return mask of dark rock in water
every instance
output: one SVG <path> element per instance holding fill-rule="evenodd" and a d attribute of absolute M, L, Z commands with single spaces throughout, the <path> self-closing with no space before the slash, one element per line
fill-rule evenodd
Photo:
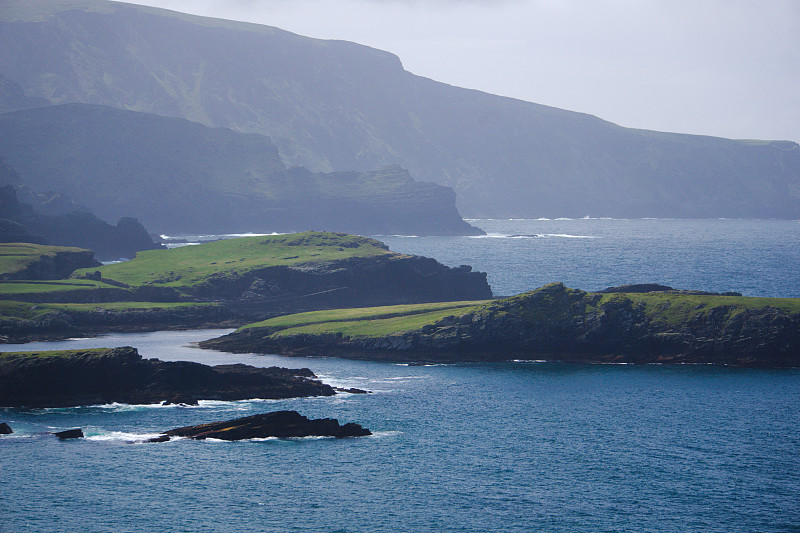
<path fill-rule="evenodd" d="M 212 438 L 231 441 L 236 440 L 271 437 L 286 438 L 316 436 L 341 438 L 346 437 L 369 436 L 372 432 L 358 424 L 350 423 L 342 425 L 335 419 L 309 419 L 294 411 L 277 411 L 268 413 L 230 420 L 172 429 L 160 436 L 149 440 L 148 442 L 162 442 L 172 437 L 183 437 L 195 439 L 201 439 Z"/>
<path fill-rule="evenodd" d="M 651 292 L 672 291 L 676 289 L 668 286 L 651 283 L 649 284 L 630 284 L 607 288 L 597 292 L 602 294 L 609 293 L 646 293 Z"/>
<path fill-rule="evenodd" d="M 238 364 L 211 366 L 190 362 L 164 362 L 157 359 L 143 359 L 133 347 L 124 347 L 105 350 L 81 350 L 39 354 L 25 352 L 0 354 L 0 406 L 21 407 L 64 407 L 110 403 L 151 404 L 166 402 L 177 404 L 195 404 L 199 398 L 230 401 L 255 398 L 270 399 L 335 395 L 333 388 L 315 379 L 315 375 L 309 369 L 261 368 Z"/>
<path fill-rule="evenodd" d="M 77 428 L 53 433 L 55 436 L 62 440 L 71 439 L 84 438 L 84 434 L 80 428 Z"/>
<path fill-rule="evenodd" d="M 722 293 L 697 290 L 687 290 L 675 289 L 668 286 L 657 284 L 630 284 L 620 286 L 607 288 L 596 293 L 600 294 L 621 293 L 642 293 L 661 292 L 677 294 L 700 295 L 738 296 L 742 296 L 741 292 L 735 292 L 731 291 Z"/>
<path fill-rule="evenodd" d="M 357 388 L 345 388 L 335 387 L 336 392 L 344 392 L 352 394 L 368 394 L 370 391 L 365 390 Z"/>
<path fill-rule="evenodd" d="M 0 423 L 0 435 L 10 434 L 14 433 L 13 432 L 11 428 L 8 424 L 4 422 L 5 423 Z"/>

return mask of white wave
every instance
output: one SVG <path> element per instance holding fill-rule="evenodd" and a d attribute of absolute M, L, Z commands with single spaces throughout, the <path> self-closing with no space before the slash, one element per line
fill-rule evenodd
<path fill-rule="evenodd" d="M 530 360 L 516 359 L 511 361 L 514 363 L 529 364 L 549 363 L 551 361 L 545 360 Z"/>
<path fill-rule="evenodd" d="M 563 238 L 586 239 L 596 239 L 601 237 L 587 235 L 583 235 L 561 234 L 544 234 L 540 237 L 551 238 Z"/>
<path fill-rule="evenodd" d="M 578 235 L 559 233 L 529 234 L 515 234 L 493 233 L 479 236 L 468 236 L 468 238 L 477 239 L 529 239 L 552 238 L 590 239 L 598 239 L 598 236 L 586 235 Z"/>
<path fill-rule="evenodd" d="M 91 441 L 102 442 L 117 441 L 129 443 L 143 442 L 161 435 L 164 433 L 138 433 L 119 431 L 109 431 L 99 430 L 99 433 L 94 433 L 96 430 L 89 428 L 84 431 L 86 440 Z"/>

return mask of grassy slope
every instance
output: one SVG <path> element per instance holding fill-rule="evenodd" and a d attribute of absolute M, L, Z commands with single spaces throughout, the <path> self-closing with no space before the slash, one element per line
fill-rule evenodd
<path fill-rule="evenodd" d="M 0 273 L 13 273 L 18 272 L 24 269 L 29 265 L 37 261 L 43 256 L 54 256 L 58 253 L 63 252 L 78 252 L 85 251 L 79 248 L 69 247 L 52 246 L 24 243 L 0 243 Z"/>
<path fill-rule="evenodd" d="M 676 325 L 708 313 L 714 309 L 723 309 L 727 319 L 745 310 L 774 307 L 791 314 L 800 314 L 800 299 L 654 293 L 636 294 L 596 294 L 570 289 L 549 294 L 546 289 L 553 285 L 506 299 L 484 302 L 455 302 L 432 304 L 334 310 L 289 315 L 245 326 L 239 332 L 252 328 L 265 328 L 276 336 L 331 333 L 351 337 L 378 337 L 416 329 L 432 324 L 449 315 L 459 316 L 471 313 L 479 315 L 511 312 L 532 321 L 543 321 L 562 313 L 575 313 L 575 302 L 583 312 L 589 313 L 601 309 L 604 305 L 623 303 L 627 299 L 633 307 L 642 306 L 652 321 Z M 524 305 L 525 300 L 536 294 L 539 303 L 535 306 Z"/>
<path fill-rule="evenodd" d="M 107 310 L 112 311 L 135 310 L 142 310 L 181 309 L 197 307 L 208 307 L 218 305 L 213 303 L 171 302 L 166 303 L 160 302 L 118 302 L 96 303 L 34 303 L 5 300 L 0 300 L 0 319 L 7 318 L 33 319 L 42 315 L 55 311 L 68 313 L 73 312 L 100 311 Z"/>
<path fill-rule="evenodd" d="M 358 257 L 368 257 L 391 254 L 382 243 L 369 238 L 340 234 L 316 232 L 306 232 L 297 234 L 248 237 L 218 241 L 195 246 L 188 246 L 167 250 L 156 250 L 141 252 L 133 260 L 101 267 L 76 271 L 73 278 L 99 269 L 103 278 L 116 280 L 134 286 L 153 284 L 175 287 L 190 286 L 201 283 L 211 275 L 236 277 L 247 272 L 273 266 L 287 266 L 307 263 L 329 261 Z"/>
<path fill-rule="evenodd" d="M 100 356 L 109 351 L 109 348 L 96 348 L 94 349 L 62 350 L 46 351 L 12 352 L 4 352 L 0 353 L 0 367 L 5 363 L 12 360 L 33 359 L 56 358 L 62 358 L 66 359 L 74 357 L 78 355 L 89 355 Z"/>
<path fill-rule="evenodd" d="M 341 309 L 310 312 L 283 316 L 244 326 L 239 331 L 256 328 L 264 328 L 277 329 L 279 335 L 287 335 L 303 333 L 312 334 L 334 332 L 341 332 L 349 336 L 379 336 L 418 328 L 452 314 L 463 314 L 482 305 L 486 301 L 475 301 L 473 302 L 453 302 L 386 306 L 367 308 Z"/>
<path fill-rule="evenodd" d="M 15 295 L 23 294 L 59 292 L 93 289 L 110 289 L 121 290 L 117 287 L 99 281 L 82 279 L 69 279 L 71 280 L 39 281 L 31 280 L 9 281 L 0 280 L 0 298 L 13 299 Z"/>
<path fill-rule="evenodd" d="M 689 321 L 697 317 L 706 315 L 714 309 L 725 308 L 728 319 L 746 310 L 750 310 L 773 307 L 790 314 L 800 314 L 800 299 L 794 298 L 774 298 L 679 294 L 642 293 L 640 294 L 604 294 L 599 305 L 623 298 L 630 300 L 633 305 L 644 306 L 645 312 L 652 320 L 674 325 Z"/>

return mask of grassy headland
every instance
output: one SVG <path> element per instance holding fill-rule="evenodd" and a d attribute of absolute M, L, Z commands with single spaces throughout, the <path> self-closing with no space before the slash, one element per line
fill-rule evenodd
<path fill-rule="evenodd" d="M 389 251 L 383 243 L 369 238 L 335 233 L 305 232 L 294 234 L 247 237 L 211 242 L 196 246 L 188 246 L 166 250 L 156 250 L 139 252 L 135 259 L 98 268 L 77 270 L 72 277 L 79 278 L 98 270 L 104 279 L 111 279 L 131 286 L 158 285 L 176 288 L 191 287 L 207 281 L 210 277 L 221 278 L 234 278 L 250 272 L 277 266 L 291 266 L 306 263 L 327 262 L 356 257 L 371 257 L 383 255 L 398 255 Z"/>
<path fill-rule="evenodd" d="M 761 366 L 800 366 L 800 299 L 763 298 L 679 292 L 623 293 L 600 294 L 571 289 L 557 283 L 513 297 L 486 302 L 462 302 L 430 308 L 419 306 L 332 311 L 288 316 L 243 327 L 229 335 L 201 343 L 205 347 L 227 350 L 310 355 L 318 354 L 365 358 L 430 361 L 544 359 L 582 362 L 703 363 Z"/>

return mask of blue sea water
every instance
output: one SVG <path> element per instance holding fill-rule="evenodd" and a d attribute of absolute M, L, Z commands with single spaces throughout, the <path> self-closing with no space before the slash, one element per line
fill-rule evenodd
<path fill-rule="evenodd" d="M 750 296 L 800 297 L 800 221 L 749 220 L 586 219 L 501 220 L 470 220 L 488 234 L 480 237 L 422 237 L 382 236 L 378 237 L 396 251 L 433 257 L 450 266 L 466 264 L 486 273 L 496 295 L 507 296 L 530 290 L 551 282 L 560 281 L 573 288 L 592 290 L 632 283 L 658 283 L 678 288 L 721 292 L 737 291 Z"/>
<path fill-rule="evenodd" d="M 199 407 L 106 405 L 68 409 L 0 410 L 0 421 L 8 421 L 16 433 L 0 438 L 0 531 L 726 531 L 800 531 L 800 370 L 761 370 L 700 366 L 571 365 L 535 362 L 421 366 L 324 358 L 289 358 L 272 355 L 230 354 L 196 349 L 190 344 L 228 330 L 115 334 L 98 338 L 2 347 L 3 351 L 133 345 L 146 357 L 214 364 L 236 362 L 265 366 L 309 367 L 330 384 L 369 389 L 373 394 L 270 401 L 202 402 Z M 687 288 L 742 291 L 746 294 L 799 296 L 797 223 L 773 221 L 572 221 L 478 221 L 490 235 L 479 239 L 384 237 L 393 250 L 430 255 L 448 264 L 470 263 L 487 272 L 497 294 L 511 294 L 557 280 L 585 290 L 629 282 L 654 281 Z M 308 439 L 229 442 L 179 440 L 155 444 L 136 442 L 170 428 L 280 409 L 295 409 L 310 417 L 331 417 L 368 426 L 376 435 L 357 439 Z M 82 426 L 88 439 L 60 442 L 45 432 Z"/>

